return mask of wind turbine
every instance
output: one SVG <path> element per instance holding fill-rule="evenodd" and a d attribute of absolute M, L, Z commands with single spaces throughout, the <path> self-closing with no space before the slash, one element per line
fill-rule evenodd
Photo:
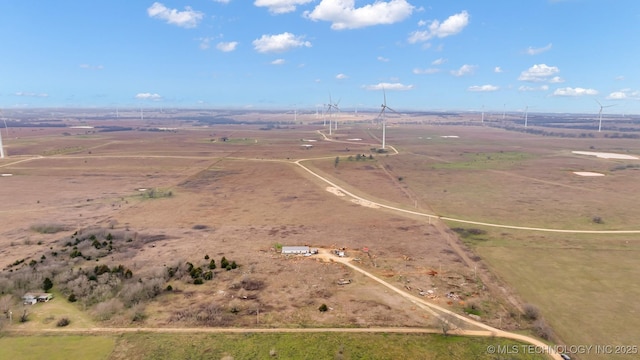
<path fill-rule="evenodd" d="M 484 123 L 484 114 L 485 116 L 484 109 L 484 104 L 482 107 L 482 112 L 481 123 Z"/>
<path fill-rule="evenodd" d="M 341 99 L 339 99 L 338 102 L 337 102 L 332 105 L 335 110 L 337 110 L 338 114 L 341 111 L 338 105 L 339 105 Z M 337 130 L 338 127 L 338 123 L 337 118 L 334 122 L 334 130 Z"/>
<path fill-rule="evenodd" d="M 333 127 L 332 122 L 333 113 L 332 109 L 334 108 L 339 111 L 338 105 L 340 101 L 339 99 L 337 103 L 333 104 L 332 99 L 330 92 L 329 94 L 329 102 L 330 103 L 326 104 L 328 113 L 329 113 L 329 131 L 330 129 L 329 135 L 332 135 L 332 131 Z M 335 124 L 337 130 L 337 123 L 336 125 Z"/>
<path fill-rule="evenodd" d="M 524 127 L 527 128 L 528 124 L 528 110 L 530 107 L 532 108 L 536 106 L 530 106 L 525 104 L 524 122 Z"/>
<path fill-rule="evenodd" d="M 378 118 L 382 118 L 382 131 L 383 129 L 382 138 L 382 149 L 385 149 L 386 141 L 386 125 L 385 112 L 387 109 L 396 113 L 398 113 L 396 111 L 386 105 L 386 93 L 384 89 L 384 87 L 382 87 L 383 93 L 383 99 L 384 101 L 382 105 L 381 103 L 381 111 L 378 116 Z"/>
<path fill-rule="evenodd" d="M 6 135 L 7 138 L 9 138 L 8 126 L 7 125 L 6 119 L 3 115 L 3 112 L 0 108 L 0 116 L 2 119 L 4 123 Z"/>
<path fill-rule="evenodd" d="M 603 108 L 605 108 L 615 106 L 615 104 L 604 106 L 596 99 L 594 99 L 598 104 L 600 106 L 599 115 L 599 121 L 598 132 L 602 131 L 601 130 L 602 120 L 602 116 Z"/>
<path fill-rule="evenodd" d="M 3 147 L 2 139 L 1 130 L 0 133 L 0 158 L 5 158 L 4 145 Z M 2 118 L 3 120 L 5 125 L 5 129 L 7 129 L 7 136 L 8 134 L 8 129 L 6 126 L 6 121 L 3 116 Z M 0 117 L 2 114 L 2 110 L 0 110 Z"/>
<path fill-rule="evenodd" d="M 0 135 L 0 158 L 4 159 L 5 157 L 4 148 L 3 146 L 1 132 Z"/>

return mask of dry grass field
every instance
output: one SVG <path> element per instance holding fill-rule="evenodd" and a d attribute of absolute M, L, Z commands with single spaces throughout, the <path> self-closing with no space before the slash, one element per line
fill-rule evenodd
<path fill-rule="evenodd" d="M 483 230 L 479 235 L 459 237 L 444 224 L 416 216 L 364 206 L 328 191 L 328 185 L 293 163 L 297 161 L 353 193 L 375 202 L 430 214 L 498 224 L 585 230 L 639 230 L 638 160 L 616 160 L 576 155 L 572 151 L 601 151 L 640 155 L 640 147 L 635 139 L 592 137 L 563 138 L 530 134 L 490 127 L 443 125 L 438 118 L 425 117 L 420 124 L 391 123 L 386 141 L 400 152 L 378 153 L 380 127 L 358 118 L 341 124 L 328 142 L 316 131 L 323 129 L 312 116 L 301 117 L 301 124 L 203 124 L 178 120 L 165 114 L 145 120 L 78 120 L 79 113 L 66 124 L 130 128 L 104 132 L 97 128 L 14 127 L 4 141 L 9 157 L 0 161 L 0 182 L 0 247 L 1 289 L 17 294 L 41 284 L 42 277 L 21 278 L 20 287 L 9 281 L 20 268 L 31 266 L 59 280 L 62 270 L 52 271 L 55 262 L 80 272 L 104 264 L 112 268 L 122 263 L 142 285 L 159 283 L 149 301 L 116 304 L 99 297 L 77 306 L 106 326 L 255 326 L 280 327 L 383 326 L 439 326 L 432 316 L 348 268 L 305 257 L 281 256 L 276 249 L 285 244 L 329 248 L 343 247 L 369 271 L 414 294 L 428 292 L 435 302 L 459 312 L 471 308 L 491 325 L 513 330 L 532 326 L 516 310 L 525 303 L 535 304 L 555 331 L 554 340 L 569 344 L 632 344 L 638 336 L 635 299 L 640 291 L 633 280 L 640 271 L 634 260 L 640 245 L 638 235 L 570 234 L 501 229 L 448 222 L 448 227 Z M 187 262 L 204 269 L 212 258 L 219 264 L 222 256 L 239 264 L 237 270 L 213 269 L 211 279 L 198 286 L 183 268 Z M 100 241 L 113 234 L 108 254 L 87 242 L 66 246 L 66 242 L 94 233 Z M 238 118 L 268 121 L 278 118 L 278 114 L 245 114 Z M 573 171 L 603 172 L 604 177 L 579 177 Z M 120 295 L 134 287 L 122 280 Z M 352 279 L 351 285 L 337 285 L 338 279 Z M 70 251 L 82 251 L 83 257 L 69 257 Z M 326 304 L 330 311 L 318 312 L 319 305 Z M 177 269 L 177 276 L 167 276 L 168 269 Z M 65 301 L 66 289 L 56 301 Z M 176 130 L 157 131 L 158 126 Z"/>

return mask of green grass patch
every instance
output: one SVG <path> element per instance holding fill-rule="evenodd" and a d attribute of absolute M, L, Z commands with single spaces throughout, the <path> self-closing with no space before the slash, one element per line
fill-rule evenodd
<path fill-rule="evenodd" d="M 502 339 L 447 336 L 432 334 L 393 334 L 387 333 L 373 334 L 351 333 L 287 333 L 265 334 L 258 333 L 236 334 L 152 334 L 137 333 L 123 335 L 119 338 L 112 359 L 220 359 L 226 356 L 235 360 L 250 359 L 393 359 L 401 358 L 414 359 L 495 359 L 495 354 L 488 354 L 486 350 L 489 345 L 513 345 L 518 343 Z M 511 355 L 510 359 L 546 359 L 543 356 L 532 354 Z"/>
<path fill-rule="evenodd" d="M 504 169 L 515 165 L 525 160 L 533 159 L 535 157 L 533 154 L 521 152 L 504 152 L 503 151 L 487 153 L 483 152 L 473 153 L 467 153 L 463 154 L 463 161 L 459 161 L 444 163 L 437 163 L 431 165 L 433 169 L 449 169 L 472 170 L 499 169 Z"/>
<path fill-rule="evenodd" d="M 66 154 L 78 152 L 83 150 L 84 148 L 80 146 L 70 146 L 72 147 L 67 147 L 54 149 L 45 151 L 41 154 L 44 156 L 49 156 Z"/>
<path fill-rule="evenodd" d="M 106 336 L 89 336 L 69 335 L 67 336 L 8 336 L 0 337 L 0 359 L 40 360 L 45 359 L 51 360 L 82 359 L 91 360 L 108 359 L 114 348 L 116 342 L 114 337 Z"/>
<path fill-rule="evenodd" d="M 153 189 L 148 189 L 144 191 L 141 195 L 143 199 L 151 199 L 168 198 L 174 196 L 173 191 L 172 191 L 168 189 L 156 188 L 151 188 Z"/>

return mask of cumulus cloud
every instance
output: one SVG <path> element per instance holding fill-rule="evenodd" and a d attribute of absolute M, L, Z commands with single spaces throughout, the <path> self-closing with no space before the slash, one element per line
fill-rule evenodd
<path fill-rule="evenodd" d="M 405 91 L 413 89 L 415 87 L 412 85 L 405 85 L 401 83 L 386 83 L 382 82 L 380 83 L 371 85 L 367 85 L 363 86 L 364 89 L 369 90 L 390 90 Z"/>
<path fill-rule="evenodd" d="M 274 35 L 264 35 L 259 39 L 254 40 L 253 43 L 255 50 L 261 53 L 280 52 L 284 52 L 299 47 L 311 47 L 311 42 L 303 40 L 304 36 L 297 36 L 286 31 L 285 33 Z"/>
<path fill-rule="evenodd" d="M 270 13 L 275 14 L 282 14 L 292 12 L 296 10 L 296 6 L 306 4 L 313 0 L 256 0 L 254 3 L 255 6 L 260 7 L 267 7 Z"/>
<path fill-rule="evenodd" d="M 435 68 L 428 68 L 422 69 L 418 68 L 414 68 L 412 72 L 419 75 L 422 74 L 434 74 L 439 72 L 442 70 Z"/>
<path fill-rule="evenodd" d="M 336 74 L 336 79 L 340 80 L 345 79 L 349 78 L 348 77 L 348 76 L 342 73 L 341 73 L 337 75 Z"/>
<path fill-rule="evenodd" d="M 460 77 L 468 74 L 472 74 L 478 66 L 465 64 L 461 66 L 458 70 L 453 70 L 452 69 L 451 74 L 457 77 Z"/>
<path fill-rule="evenodd" d="M 562 79 L 558 77 L 551 77 L 559 72 L 558 67 L 552 66 L 548 66 L 545 64 L 536 64 L 521 73 L 518 80 L 522 81 L 535 82 L 541 82 L 552 81 L 555 83 L 562 82 Z"/>
<path fill-rule="evenodd" d="M 27 97 L 40 97 L 44 98 L 49 97 L 49 94 L 45 93 L 24 92 L 16 92 L 15 94 L 16 96 Z"/>
<path fill-rule="evenodd" d="M 469 23 L 469 15 L 467 11 L 463 11 L 451 16 L 442 22 L 435 20 L 428 25 L 428 29 L 419 31 L 415 31 L 410 34 L 408 41 L 410 43 L 424 42 L 436 37 L 438 38 L 442 38 L 454 35 L 460 33 Z"/>
<path fill-rule="evenodd" d="M 186 28 L 192 28 L 197 26 L 199 22 L 203 19 L 204 15 L 202 12 L 192 10 L 192 8 L 187 6 L 184 11 L 179 11 L 176 9 L 170 9 L 161 3 L 155 1 L 147 10 L 148 15 L 149 17 L 163 20 L 170 24 Z"/>
<path fill-rule="evenodd" d="M 549 51 L 552 47 L 552 45 L 550 42 L 549 44 L 543 47 L 537 48 L 529 47 L 526 51 L 527 54 L 530 55 L 535 55 Z"/>
<path fill-rule="evenodd" d="M 477 92 L 491 92 L 499 90 L 499 87 L 492 85 L 486 84 L 488 85 L 474 86 L 470 86 L 468 89 L 468 91 Z"/>
<path fill-rule="evenodd" d="M 227 4 L 231 1 L 229 0 L 212 0 L 215 2 L 220 3 Z"/>
<path fill-rule="evenodd" d="M 610 93 L 606 98 L 608 100 L 640 100 L 640 91 L 635 91 L 631 89 L 621 89 L 621 90 Z"/>
<path fill-rule="evenodd" d="M 315 7 L 313 11 L 305 11 L 304 16 L 309 19 L 315 21 L 327 21 L 332 23 L 331 27 L 333 30 L 356 29 L 371 26 L 401 22 L 412 14 L 414 7 L 405 0 L 397 0 L 383 1 L 377 0 L 372 4 L 368 4 L 358 8 L 355 7 L 355 0 L 321 0 L 321 2 Z"/>
<path fill-rule="evenodd" d="M 226 52 L 231 52 L 235 50 L 238 44 L 239 43 L 234 41 L 232 42 L 219 42 L 216 46 L 216 47 L 219 51 Z"/>
<path fill-rule="evenodd" d="M 503 70 L 500 66 L 496 66 L 494 69 L 494 72 L 497 73 L 502 73 L 503 71 Z"/>
<path fill-rule="evenodd" d="M 388 62 L 391 61 L 387 58 L 380 56 L 378 56 L 377 59 L 378 61 L 383 62 Z"/>
<path fill-rule="evenodd" d="M 286 61 L 284 59 L 278 58 L 280 59 L 276 59 L 271 62 L 272 65 L 281 65 L 285 64 Z"/>
<path fill-rule="evenodd" d="M 137 99 L 144 100 L 159 100 L 163 97 L 156 93 L 139 93 L 135 95 L 136 100 Z"/>
<path fill-rule="evenodd" d="M 574 88 L 568 87 L 564 87 L 566 88 L 559 88 L 554 91 L 553 95 L 555 96 L 559 96 L 574 97 L 588 95 L 597 95 L 599 91 L 592 89 L 587 89 L 578 87 Z"/>
<path fill-rule="evenodd" d="M 524 86 L 520 86 L 518 90 L 521 91 L 525 92 L 534 91 L 546 91 L 550 88 L 549 87 L 548 85 L 542 85 L 538 87 Z"/>

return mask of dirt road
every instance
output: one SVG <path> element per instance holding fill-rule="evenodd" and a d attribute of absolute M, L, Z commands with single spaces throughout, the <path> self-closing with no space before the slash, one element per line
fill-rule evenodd
<path fill-rule="evenodd" d="M 414 304 L 428 311 L 439 318 L 443 321 L 449 321 L 444 315 L 450 319 L 454 318 L 463 323 L 483 330 L 473 330 L 453 329 L 450 334 L 497 337 L 511 339 L 530 344 L 542 350 L 554 359 L 562 360 L 560 354 L 549 352 L 549 346 L 540 340 L 524 335 L 505 331 L 498 329 L 456 313 L 399 289 L 378 277 L 352 264 L 351 259 L 347 257 L 340 257 L 332 255 L 327 249 L 321 249 L 319 255 L 322 259 L 341 263 L 366 276 L 409 300 Z"/>

